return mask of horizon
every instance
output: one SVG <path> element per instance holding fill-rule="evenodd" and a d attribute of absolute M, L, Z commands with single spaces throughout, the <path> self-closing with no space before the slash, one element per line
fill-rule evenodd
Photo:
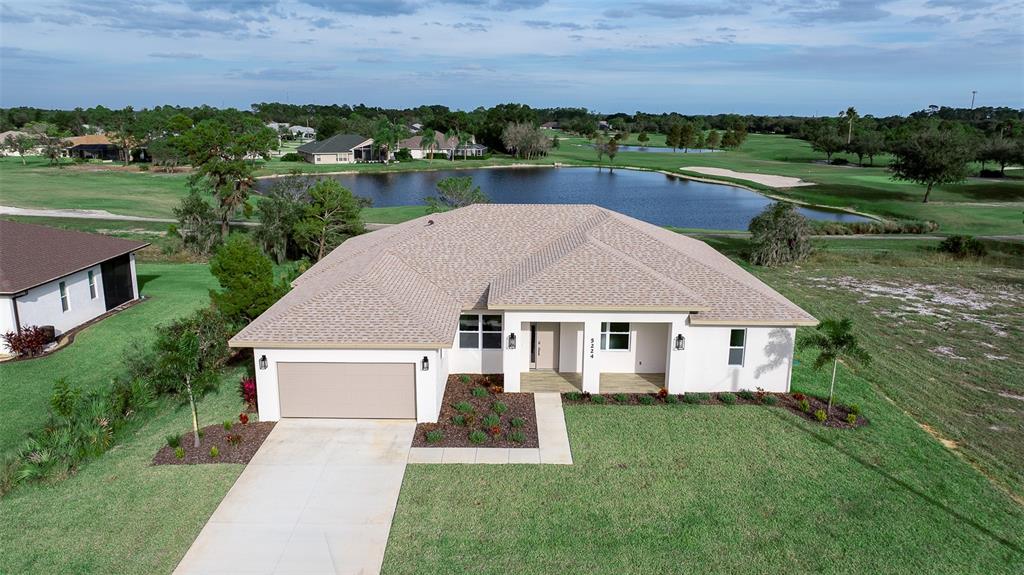
<path fill-rule="evenodd" d="M 159 105 L 232 107 L 246 110 L 258 102 L 355 105 L 403 109 L 430 102 L 465 111 L 513 101 L 536 108 L 579 107 L 603 114 L 643 112 L 651 113 L 831 116 L 852 105 L 867 116 L 906 115 L 933 105 L 967 109 L 976 90 L 975 107 L 1024 108 L 1024 4 L 1018 0 L 970 2 L 956 0 L 823 2 L 807 3 L 783 1 L 764 6 L 746 2 L 563 2 L 539 0 L 455 0 L 337 3 L 326 0 L 164 0 L 144 7 L 118 0 L 98 6 L 50 2 L 5 2 L 0 5 L 0 106 L 63 109 L 93 106 L 151 108 Z"/>

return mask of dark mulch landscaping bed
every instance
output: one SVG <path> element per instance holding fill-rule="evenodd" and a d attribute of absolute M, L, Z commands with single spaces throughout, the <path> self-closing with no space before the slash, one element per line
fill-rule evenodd
<path fill-rule="evenodd" d="M 438 423 L 422 423 L 417 425 L 413 443 L 414 447 L 457 447 L 534 448 L 538 446 L 536 414 L 533 395 L 528 393 L 503 393 L 501 375 L 453 375 L 449 376 Z M 490 415 L 497 416 L 498 424 L 493 427 L 485 426 L 484 418 Z M 470 440 L 470 434 L 475 431 L 482 433 L 483 442 L 475 443 Z M 509 408 L 501 414 L 495 413 L 494 402 L 501 402 Z M 474 395 L 474 389 L 487 390 L 483 396 Z M 521 420 L 522 426 L 513 427 L 513 420 Z M 440 438 L 433 437 L 435 432 L 440 432 Z M 428 440 L 428 432 L 432 434 L 433 441 Z M 456 408 L 461 405 L 463 412 Z"/>
<path fill-rule="evenodd" d="M 201 428 L 200 448 L 193 447 L 193 432 L 189 430 L 180 434 L 180 446 L 184 451 L 184 457 L 180 458 L 176 456 L 176 448 L 165 444 L 153 458 L 152 465 L 177 465 L 235 463 L 247 464 L 252 458 L 274 427 L 275 422 L 253 422 L 248 424 L 235 423 L 230 430 L 225 430 L 223 425 L 213 425 Z M 211 457 L 211 449 L 214 445 L 219 450 L 218 457 Z M 229 442 L 228 435 L 234 436 L 235 442 Z"/>
<path fill-rule="evenodd" d="M 806 419 L 829 427 L 842 428 L 852 428 L 867 425 L 867 421 L 856 407 L 832 403 L 831 416 L 822 421 L 815 415 L 818 410 L 825 412 L 828 400 L 797 393 L 786 394 L 782 393 L 750 392 L 749 394 L 731 393 L 696 393 L 672 395 L 663 392 L 646 394 L 592 394 L 580 392 L 562 393 L 562 401 L 566 404 L 639 405 L 663 405 L 667 404 L 690 405 L 760 405 L 784 408 Z M 849 415 L 857 412 L 855 423 L 850 423 Z"/>

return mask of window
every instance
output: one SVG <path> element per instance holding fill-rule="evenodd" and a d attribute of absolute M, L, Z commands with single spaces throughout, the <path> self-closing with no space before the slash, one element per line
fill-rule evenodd
<path fill-rule="evenodd" d="M 60 299 L 62 311 L 67 312 L 69 309 L 69 299 L 67 290 L 65 282 L 61 281 L 63 282 L 59 282 L 59 289 Z"/>
<path fill-rule="evenodd" d="M 88 282 L 90 294 L 90 299 L 96 299 L 97 295 L 97 287 L 96 285 L 94 271 L 90 270 L 88 273 Z"/>
<path fill-rule="evenodd" d="M 502 316 L 495 315 L 462 314 L 459 319 L 459 349 L 500 349 L 502 340 Z"/>
<path fill-rule="evenodd" d="M 630 324 L 627 322 L 603 322 L 601 325 L 601 350 L 625 351 L 630 349 Z"/>
<path fill-rule="evenodd" d="M 728 365 L 742 366 L 744 361 L 745 339 L 746 329 L 732 329 L 730 333 L 730 341 L 728 361 Z"/>

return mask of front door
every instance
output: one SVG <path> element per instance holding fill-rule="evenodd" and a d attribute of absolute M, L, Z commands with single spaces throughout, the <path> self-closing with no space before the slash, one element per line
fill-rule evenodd
<path fill-rule="evenodd" d="M 558 354 L 558 347 L 559 327 L 559 323 L 536 323 L 532 331 L 533 337 L 533 352 L 535 369 L 542 370 L 553 370 L 557 368 Z"/>

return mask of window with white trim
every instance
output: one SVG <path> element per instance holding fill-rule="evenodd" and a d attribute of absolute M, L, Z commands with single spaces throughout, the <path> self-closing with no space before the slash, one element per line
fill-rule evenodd
<path fill-rule="evenodd" d="M 627 322 L 601 322 L 601 349 L 615 351 L 628 351 L 630 348 L 630 324 Z"/>
<path fill-rule="evenodd" d="M 88 282 L 90 294 L 90 299 L 96 299 L 98 294 L 97 293 L 97 289 L 94 272 L 93 270 L 88 270 Z"/>
<path fill-rule="evenodd" d="M 462 314 L 459 318 L 458 340 L 460 349 L 501 349 L 502 333 L 502 316 L 486 314 Z"/>
<path fill-rule="evenodd" d="M 728 361 L 728 365 L 733 366 L 742 366 L 744 362 L 745 348 L 745 341 L 746 329 L 732 329 L 730 333 L 730 337 Z"/>
<path fill-rule="evenodd" d="M 65 282 L 61 281 L 63 282 L 59 282 L 59 292 L 61 305 L 63 313 L 69 311 L 69 298 Z"/>

